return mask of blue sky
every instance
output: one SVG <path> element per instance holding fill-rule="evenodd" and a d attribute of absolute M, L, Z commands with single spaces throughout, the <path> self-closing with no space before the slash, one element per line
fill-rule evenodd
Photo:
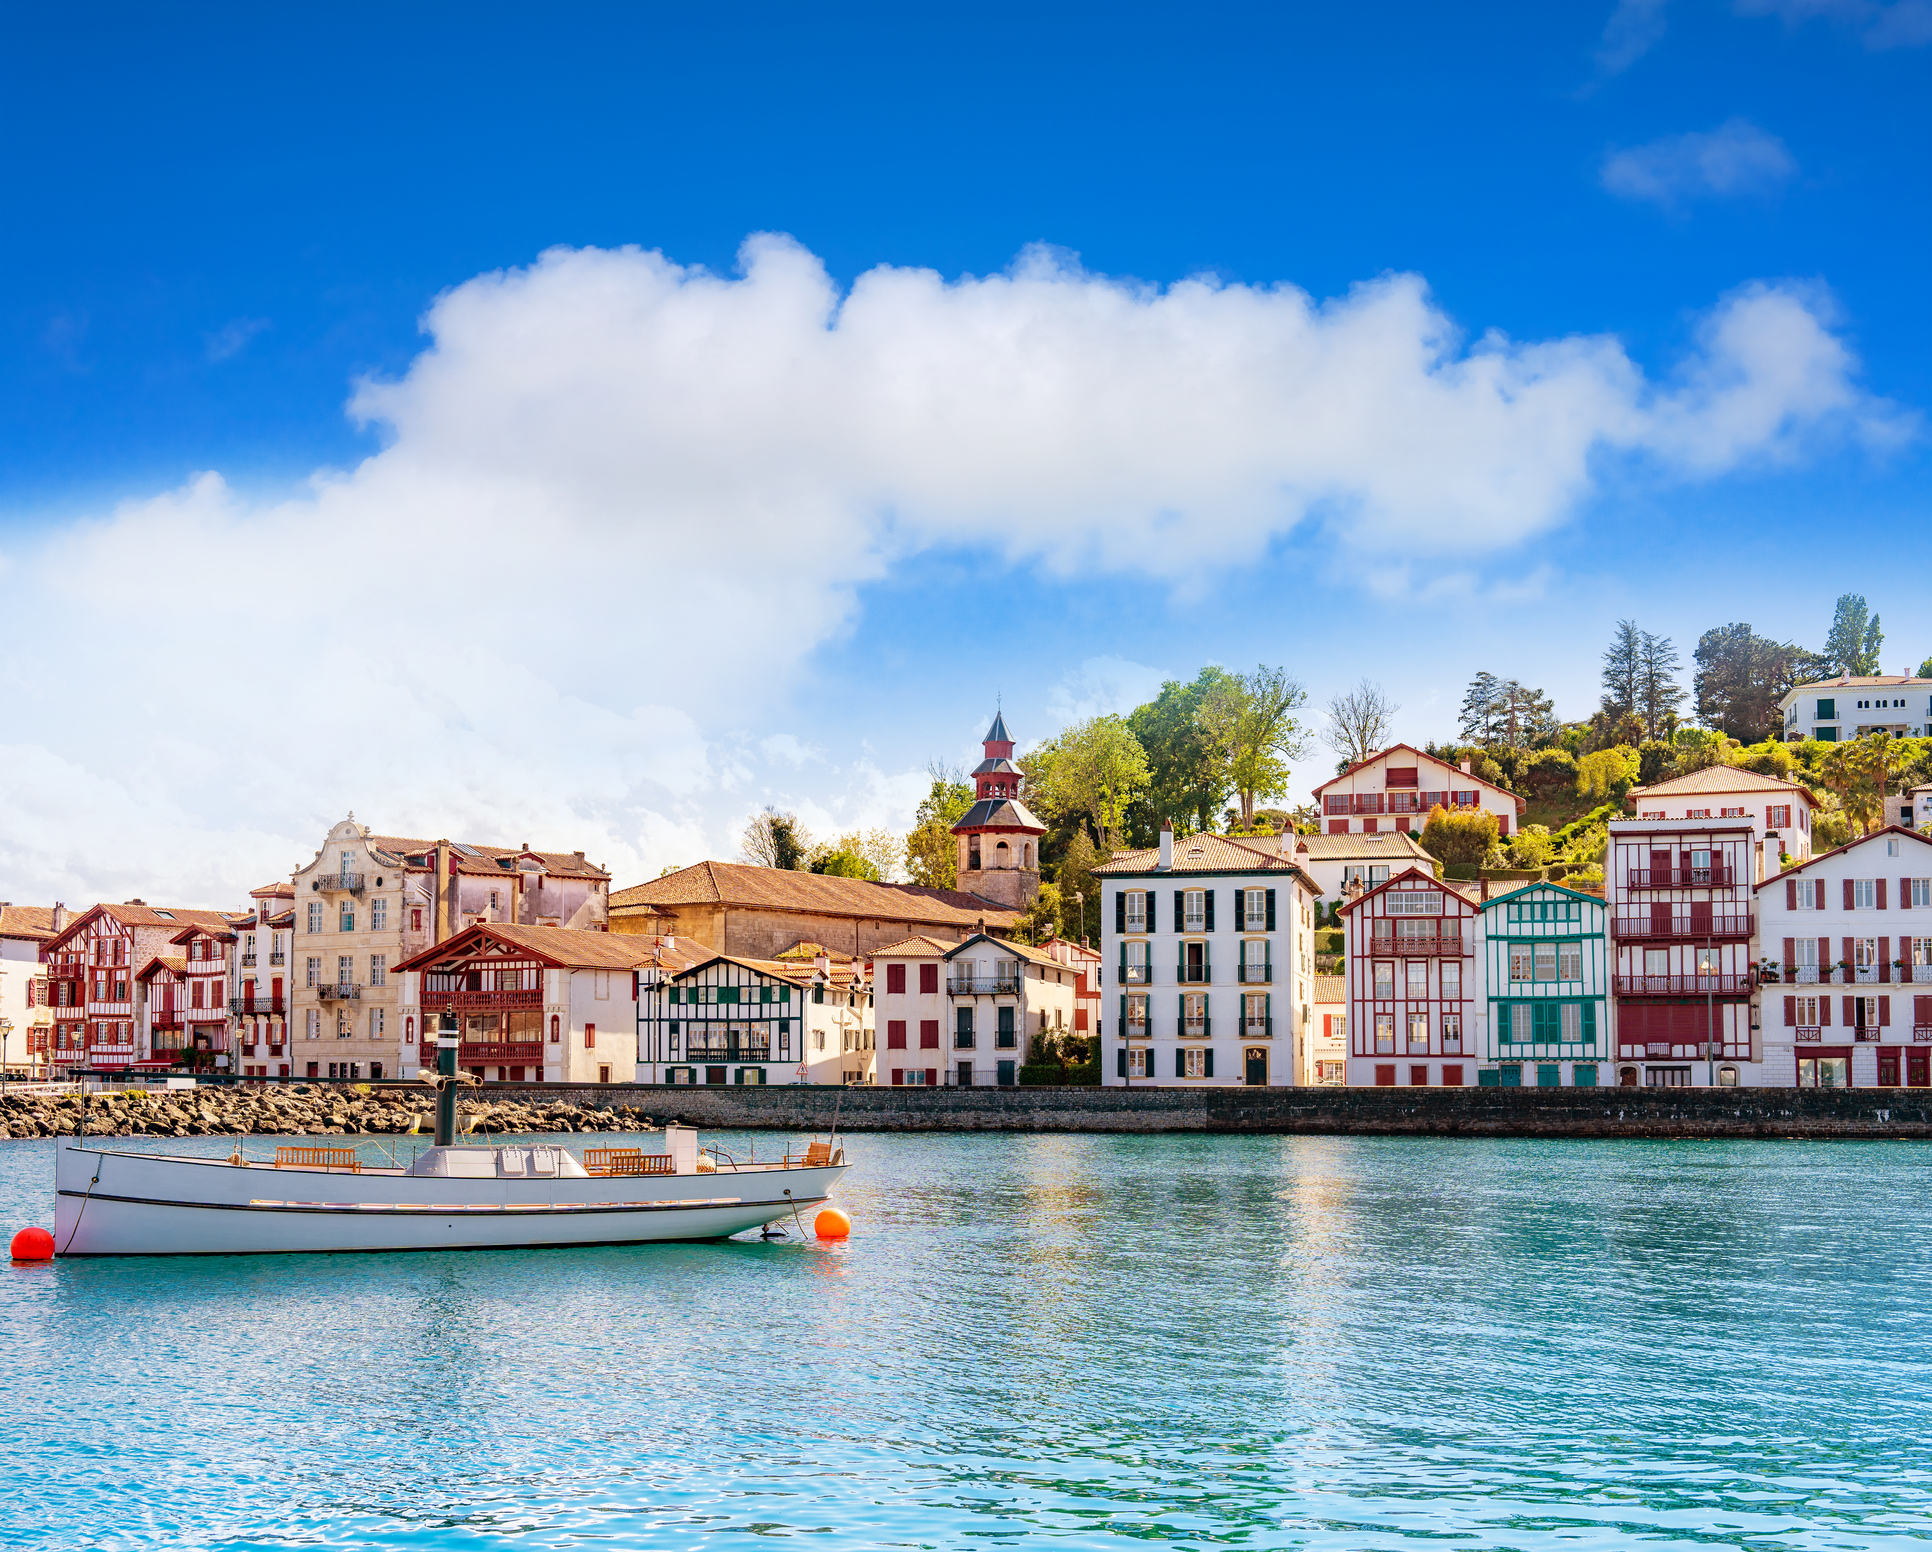
<path fill-rule="evenodd" d="M 981 7 L 940 17 L 905 7 L 199 7 L 188 17 L 86 5 L 15 16 L 0 73 L 6 227 L 0 334 L 0 560 L 15 610 L 0 860 L 13 899 L 141 893 L 211 903 L 300 861 L 343 808 L 390 826 L 586 845 L 628 878 L 731 849 L 737 823 L 761 801 L 798 805 L 821 826 L 904 823 L 927 758 L 967 754 L 998 693 L 1023 741 L 1211 661 L 1285 663 L 1320 701 L 1368 673 L 1400 701 L 1405 737 L 1443 736 L 1476 669 L 1526 677 L 1584 715 L 1609 624 L 1626 613 L 1680 642 L 1735 618 L 1817 645 L 1839 591 L 1865 592 L 1886 622 L 1888 670 L 1926 657 L 1927 162 L 1932 13 L 1920 0 L 1632 4 L 1613 6 Z M 813 361 L 812 286 L 829 294 L 840 347 Z M 758 284 L 743 280 L 754 233 L 788 234 Z M 66 691 L 124 683 L 108 725 Z M 605 250 L 605 262 L 529 267 L 555 248 Z M 701 343 L 643 366 L 678 327 Z M 887 267 L 863 307 L 848 288 Z"/>

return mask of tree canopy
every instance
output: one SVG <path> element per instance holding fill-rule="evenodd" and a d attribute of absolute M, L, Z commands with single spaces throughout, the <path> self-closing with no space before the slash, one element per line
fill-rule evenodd
<path fill-rule="evenodd" d="M 1696 715 L 1701 722 L 1747 744 L 1782 735 L 1783 725 L 1779 702 L 1794 685 L 1822 675 L 1825 666 L 1818 656 L 1790 642 L 1779 642 L 1757 635 L 1749 623 L 1734 623 L 1705 631 L 1695 650 Z"/>
<path fill-rule="evenodd" d="M 1091 824 L 1102 846 L 1112 846 L 1119 834 L 1128 805 L 1147 791 L 1150 775 L 1146 753 L 1123 717 L 1109 714 L 1075 724 L 1031 751 L 1026 758 L 1030 794 L 1044 817 L 1060 820 L 1078 816 Z"/>
<path fill-rule="evenodd" d="M 1880 673 L 1879 659 L 1883 636 L 1878 615 L 1870 613 L 1865 596 L 1848 593 L 1837 598 L 1832 625 L 1822 653 L 1829 674 L 1870 676 Z"/>
<path fill-rule="evenodd" d="M 1379 685 L 1364 677 L 1354 689 L 1331 698 L 1327 707 L 1329 722 L 1323 733 L 1324 740 L 1349 764 L 1365 761 L 1388 744 L 1392 736 L 1393 716 L 1398 709 Z"/>

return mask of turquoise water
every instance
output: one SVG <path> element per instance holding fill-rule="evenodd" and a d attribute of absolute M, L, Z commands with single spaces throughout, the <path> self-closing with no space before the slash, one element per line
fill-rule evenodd
<path fill-rule="evenodd" d="M 851 1242 L 366 1257 L 80 1262 L 0 1271 L 2 1544 L 46 1548 L 511 1548 L 746 1547 L 773 1537 L 814 1547 L 1115 1546 L 1589 1548 L 1669 1540 L 1766 1548 L 1922 1547 L 1932 1532 L 1932 1273 L 1925 1187 L 1932 1151 L 1904 1144 L 1628 1144 L 1360 1139 L 855 1136 L 843 1199 L 857 1226 Z M 50 1144 L 0 1143 L 0 1223 L 50 1222 Z"/>

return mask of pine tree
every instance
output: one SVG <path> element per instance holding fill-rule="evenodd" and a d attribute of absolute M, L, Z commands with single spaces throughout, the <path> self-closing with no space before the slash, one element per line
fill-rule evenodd
<path fill-rule="evenodd" d="M 1602 708 L 1613 722 L 1626 713 L 1637 711 L 1640 697 L 1644 637 L 1633 620 L 1622 620 L 1617 623 L 1611 646 L 1603 655 L 1602 681 L 1604 688 Z"/>
<path fill-rule="evenodd" d="M 1671 640 L 1646 632 L 1641 635 L 1639 658 L 1637 711 L 1644 722 L 1647 734 L 1653 738 L 1663 737 L 1667 723 L 1674 722 L 1676 710 L 1687 694 L 1675 677 L 1681 668 L 1681 662 Z"/>
<path fill-rule="evenodd" d="M 1883 639 L 1879 618 L 1869 612 L 1867 601 L 1862 595 L 1846 594 L 1839 597 L 1836 604 L 1833 623 L 1822 653 L 1834 675 L 1870 676 L 1879 673 L 1879 655 Z"/>
<path fill-rule="evenodd" d="M 1494 742 L 1498 707 L 1502 683 L 1495 675 L 1483 670 L 1473 680 L 1460 708 L 1459 736 L 1466 742 L 1485 745 Z"/>

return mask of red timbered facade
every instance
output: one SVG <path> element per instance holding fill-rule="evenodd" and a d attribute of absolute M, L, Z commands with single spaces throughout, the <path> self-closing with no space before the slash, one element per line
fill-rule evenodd
<path fill-rule="evenodd" d="M 1621 1086 L 1658 1087 L 1761 1083 L 1762 1053 L 1752 1027 L 1754 890 L 1761 861 L 1752 823 L 1742 818 L 1615 821 L 1611 825 L 1606 900 L 1612 947 L 1616 1080 Z"/>
<path fill-rule="evenodd" d="M 1477 941 L 1477 903 L 1419 868 L 1410 868 L 1341 907 L 1346 935 L 1348 1081 L 1351 1086 L 1466 1086 L 1474 1082 L 1477 1046 L 1473 1024 Z"/>
<path fill-rule="evenodd" d="M 171 953 L 152 957 L 134 976 L 138 1054 L 134 1065 L 146 1067 L 228 1068 L 230 1055 L 228 996 L 229 956 L 236 935 L 189 927 L 170 940 Z"/>

